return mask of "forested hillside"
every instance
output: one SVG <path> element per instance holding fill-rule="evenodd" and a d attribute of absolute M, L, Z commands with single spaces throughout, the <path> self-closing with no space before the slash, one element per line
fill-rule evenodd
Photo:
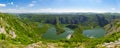
<path fill-rule="evenodd" d="M 12 46 L 16 46 L 17 44 L 24 45 L 25 45 L 39 41 L 41 37 L 40 38 L 41 34 L 42 33 L 46 31 L 48 27 L 49 26 L 45 25 L 43 26 L 45 27 L 41 28 L 34 26 L 38 23 L 28 23 L 26 24 L 19 20 L 16 16 L 8 14 L 4 14 L 0 13 L 0 47 L 5 48 L 12 48 Z"/>
<path fill-rule="evenodd" d="M 59 23 L 62 24 L 78 24 L 90 26 L 92 25 L 93 26 L 98 26 L 102 27 L 106 25 L 107 24 L 108 24 L 112 21 L 117 18 L 120 18 L 120 14 L 115 13 L 111 14 L 113 13 L 69 13 L 71 14 L 67 13 L 69 14 L 19 14 L 19 17 L 27 21 L 28 20 L 34 22 L 39 22 L 53 24 Z"/>

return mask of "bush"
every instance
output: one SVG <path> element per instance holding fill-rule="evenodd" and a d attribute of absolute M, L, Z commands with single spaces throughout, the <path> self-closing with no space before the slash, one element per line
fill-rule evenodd
<path fill-rule="evenodd" d="M 1 40 L 5 40 L 6 37 L 5 34 L 0 34 L 0 38 Z"/>

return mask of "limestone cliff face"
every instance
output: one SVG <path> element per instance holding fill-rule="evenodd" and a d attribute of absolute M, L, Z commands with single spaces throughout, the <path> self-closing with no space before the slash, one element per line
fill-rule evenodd
<path fill-rule="evenodd" d="M 115 20 L 109 24 L 104 27 L 106 31 L 107 36 L 109 34 L 111 34 L 115 32 L 120 32 L 120 19 L 117 19 Z"/>
<path fill-rule="evenodd" d="M 9 19 L 9 16 L 4 16 L 4 14 L 0 14 L 0 34 L 2 34 L 6 35 L 6 37 L 14 38 L 14 40 L 17 36 L 14 31 L 15 29 L 14 30 L 10 24 L 9 26 L 9 22 L 8 24 L 7 19 Z M 5 19 L 5 17 L 6 17 L 6 18 Z"/>

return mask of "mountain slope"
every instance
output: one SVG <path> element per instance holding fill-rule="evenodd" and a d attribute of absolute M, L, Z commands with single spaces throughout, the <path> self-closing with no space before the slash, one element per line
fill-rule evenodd
<path fill-rule="evenodd" d="M 103 40 L 104 40 L 104 43 L 100 45 L 97 45 L 101 48 L 104 48 L 102 47 L 107 48 L 120 48 L 120 19 L 117 19 L 113 21 L 112 22 L 104 27 L 107 32 L 106 31 L 106 35 Z"/>
<path fill-rule="evenodd" d="M 35 22 L 39 22 L 51 24 L 55 24 L 54 25 L 58 23 L 63 24 L 71 24 L 69 25 L 74 24 L 80 24 L 84 26 L 93 27 L 99 26 L 102 27 L 108 24 L 113 20 L 117 18 L 120 18 L 120 15 L 116 13 L 117 14 L 113 13 L 77 13 L 79 14 L 75 13 L 61 14 L 36 14 L 32 13 L 34 14 L 30 13 L 26 13 L 24 14 L 18 14 L 18 18 L 19 17 L 24 20 L 29 21 Z"/>
<path fill-rule="evenodd" d="M 34 25 L 38 25 L 34 23 L 24 23 L 17 18 L 13 15 L 0 13 L 0 47 L 9 48 L 9 44 L 11 48 L 12 44 L 16 44 L 14 45 L 20 44 L 25 45 L 35 42 L 39 41 L 41 37 L 40 37 L 42 33 L 46 32 L 46 31 L 48 27 L 47 25 L 43 25 L 43 26 L 44 27 L 40 28 Z M 3 43 L 6 42 L 5 44 Z"/>
<path fill-rule="evenodd" d="M 109 24 L 104 27 L 107 32 L 105 33 L 108 35 L 116 32 L 120 32 L 120 19 L 117 19 L 115 20 Z"/>

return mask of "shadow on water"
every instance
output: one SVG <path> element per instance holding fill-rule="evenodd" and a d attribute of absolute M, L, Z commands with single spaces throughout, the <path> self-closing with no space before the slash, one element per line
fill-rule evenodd
<path fill-rule="evenodd" d="M 58 35 L 57 34 L 56 28 L 54 27 L 49 28 L 51 29 L 47 29 L 49 30 L 45 33 L 44 33 L 42 37 L 43 39 L 54 40 L 66 39 L 70 39 L 70 38 L 74 31 L 68 28 L 64 28 L 65 32 Z"/>

